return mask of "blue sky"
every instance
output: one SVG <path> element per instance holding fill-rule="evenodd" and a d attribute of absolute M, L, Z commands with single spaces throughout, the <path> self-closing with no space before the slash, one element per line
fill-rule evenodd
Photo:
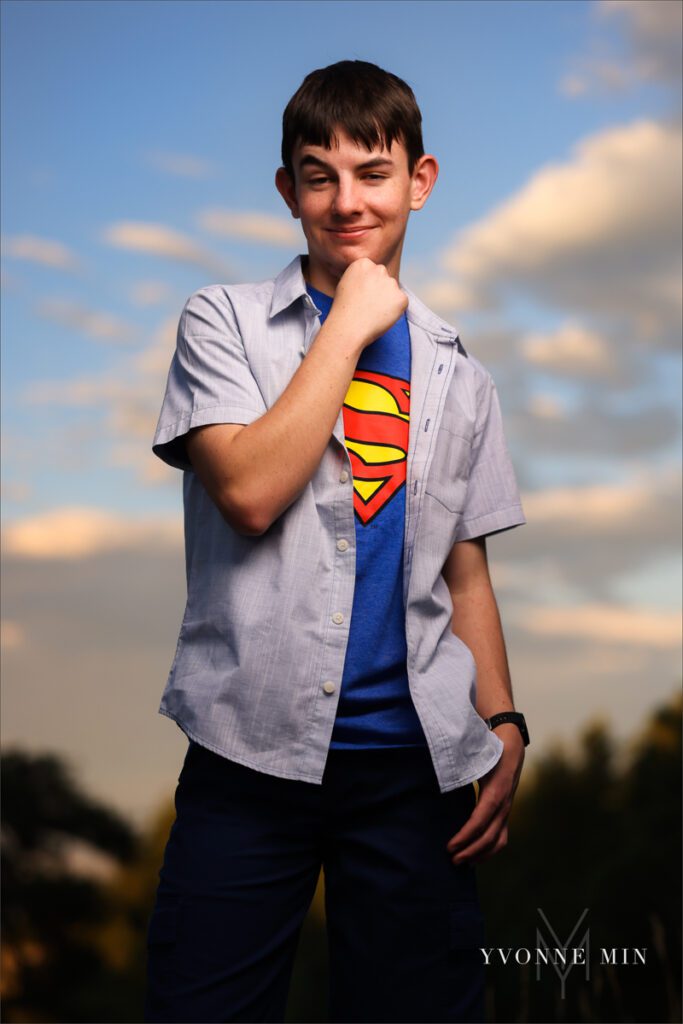
<path fill-rule="evenodd" d="M 68 379 L 85 369 L 108 370 L 119 354 L 55 322 L 48 323 L 31 308 L 42 295 L 102 309 L 146 331 L 154 330 L 156 310 L 131 309 L 129 293 L 137 278 L 163 275 L 179 301 L 206 281 L 206 272 L 107 247 L 100 238 L 107 224 L 120 221 L 156 222 L 200 238 L 194 220 L 197 210 L 220 205 L 286 215 L 271 180 L 279 160 L 281 111 L 309 68 L 348 57 L 371 60 L 396 71 L 413 85 L 423 110 L 426 146 L 441 160 L 440 180 L 427 208 L 411 222 L 405 261 L 429 270 L 434 256 L 460 227 L 485 214 L 495 202 L 518 189 L 540 164 L 565 158 L 575 140 L 619 121 L 667 113 L 671 93 L 659 83 L 570 102 L 557 86 L 597 35 L 601 48 L 620 54 L 624 45 L 604 30 L 592 4 L 579 2 L 531 3 L 343 3 L 23 2 L 3 4 L 3 234 L 56 238 L 78 255 L 84 269 L 71 279 L 43 266 L 7 261 L 7 273 L 21 282 L 7 294 L 4 310 L 5 425 L 39 448 L 41 437 L 53 430 L 53 410 L 42 412 L 21 403 L 22 388 L 39 374 L 52 380 Z M 113 503 L 132 510 L 139 499 L 128 483 L 92 468 L 87 478 L 62 478 L 47 466 L 30 502 L 15 511 L 48 508 L 56 498 Z M 239 240 L 207 238 L 207 245 L 242 279 L 271 275 L 285 262 L 283 249 L 246 246 Z M 153 159 L 153 153 L 192 155 L 212 169 L 204 178 L 165 173 Z M 544 308 L 516 298 L 524 322 L 548 323 Z M 78 427 L 82 417 L 62 409 L 59 414 Z M 17 473 L 11 451 L 6 454 L 8 473 Z M 10 495 L 6 513 L 15 512 Z"/>
<path fill-rule="evenodd" d="M 180 476 L 155 463 L 150 447 L 180 311 L 190 293 L 209 282 L 261 279 L 278 272 L 305 243 L 274 187 L 283 106 L 309 70 L 344 58 L 366 59 L 392 70 L 412 85 L 423 113 L 425 146 L 440 159 L 440 179 L 425 209 L 411 219 L 401 277 L 459 330 L 463 342 L 495 375 L 529 524 L 490 544 L 520 706 L 536 706 L 541 737 L 572 727 L 619 704 L 623 732 L 676 681 L 680 433 L 680 4 L 666 0 L 439 2 L 41 2 L 5 0 L 2 5 L 3 450 L 9 738 L 78 749 L 103 788 L 114 787 L 97 727 L 88 740 L 76 740 L 58 703 L 49 728 L 37 732 L 30 711 L 46 664 L 95 722 L 94 699 L 85 671 L 64 658 L 58 638 L 70 637 L 87 665 L 105 660 L 139 682 L 148 703 L 140 713 L 168 764 L 179 750 L 154 716 L 182 607 Z M 177 567 L 145 618 L 147 633 L 136 633 L 142 612 L 107 560 L 117 554 L 151 579 Z M 114 639 L 93 627 L 91 642 L 77 631 L 85 593 L 105 608 L 129 601 L 133 618 Z M 68 589 L 68 611 L 39 616 L 28 581 L 57 580 Z"/>

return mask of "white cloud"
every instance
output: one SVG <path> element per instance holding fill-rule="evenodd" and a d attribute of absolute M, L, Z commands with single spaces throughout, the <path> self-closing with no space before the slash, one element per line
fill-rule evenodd
<path fill-rule="evenodd" d="M 181 263 L 199 266 L 211 273 L 229 276 L 234 273 L 227 262 L 205 249 L 187 236 L 163 224 L 136 222 L 120 222 L 109 226 L 103 232 L 103 241 L 111 246 L 155 255 Z"/>
<path fill-rule="evenodd" d="M 551 332 L 534 332 L 527 335 L 521 342 L 521 350 L 525 360 L 539 368 L 570 376 L 589 377 L 610 377 L 616 374 L 616 357 L 608 342 L 600 333 L 585 326 L 575 320 L 568 320 Z"/>
<path fill-rule="evenodd" d="M 136 306 L 143 307 L 157 306 L 163 303 L 169 299 L 172 293 L 170 286 L 165 281 L 153 280 L 138 280 L 132 287 L 130 291 L 130 296 L 131 300 Z"/>
<path fill-rule="evenodd" d="M 529 411 L 532 416 L 542 419 L 550 419 L 563 420 L 565 416 L 564 408 L 556 396 L 548 394 L 536 394 L 530 399 L 529 406 Z"/>
<path fill-rule="evenodd" d="M 179 318 L 179 314 L 167 317 L 161 322 L 153 334 L 151 342 L 148 347 L 133 356 L 133 365 L 138 375 L 145 375 L 149 381 L 151 377 L 153 386 L 157 388 L 162 385 L 175 349 Z M 162 395 L 157 394 L 157 399 L 160 405 Z"/>
<path fill-rule="evenodd" d="M 25 630 L 18 621 L 3 619 L 0 623 L 0 648 L 4 651 L 14 651 L 24 646 L 25 642 Z"/>
<path fill-rule="evenodd" d="M 98 341 L 125 343 L 134 341 L 139 333 L 135 327 L 108 313 L 91 309 L 69 300 L 59 299 L 45 299 L 36 306 L 36 312 L 42 317 L 79 332 Z"/>
<path fill-rule="evenodd" d="M 499 307 L 509 289 L 520 291 L 547 305 L 622 319 L 632 333 L 651 341 L 679 346 L 681 298 L 680 245 L 681 170 L 681 135 L 679 127 L 648 120 L 601 132 L 578 143 L 569 161 L 541 167 L 521 190 L 477 222 L 461 230 L 443 257 L 443 265 L 453 276 L 435 283 L 446 294 L 450 282 L 454 297 L 463 296 L 479 308 Z"/>
<path fill-rule="evenodd" d="M 258 244 L 289 247 L 296 244 L 302 240 L 302 234 L 292 221 L 285 218 L 255 211 L 236 211 L 214 208 L 199 212 L 197 216 L 198 226 L 208 232 L 221 236 L 234 238 Z"/>
<path fill-rule="evenodd" d="M 99 509 L 86 507 L 61 507 L 30 517 L 6 523 L 3 533 L 3 546 L 6 555 L 34 559 L 76 559 L 104 552 L 125 549 L 146 549 L 167 546 L 177 547 L 182 537 L 182 525 L 177 518 L 128 518 Z"/>
<path fill-rule="evenodd" d="M 641 472 L 621 481 L 588 486 L 566 486 L 521 493 L 527 524 L 493 544 L 504 560 L 523 565 L 532 573 L 532 567 L 544 566 L 545 583 L 538 588 L 541 592 L 547 587 L 549 600 L 566 595 L 572 601 L 610 603 L 619 602 L 622 583 L 655 563 L 666 564 L 680 557 L 681 521 L 681 479 L 678 470 Z M 542 420 L 538 431 L 548 432 L 553 420 Z"/>
<path fill-rule="evenodd" d="M 148 164 L 161 172 L 175 176 L 198 179 L 205 179 L 215 175 L 215 167 L 211 162 L 193 155 L 166 152 L 154 150 L 148 152 L 145 156 L 145 160 Z"/>
<path fill-rule="evenodd" d="M 75 253 L 61 242 L 32 235 L 17 235 L 3 239 L 3 248 L 6 255 L 12 258 L 36 263 L 56 269 L 73 272 L 79 269 L 80 263 Z"/>
<path fill-rule="evenodd" d="M 593 8 L 599 33 L 590 40 L 590 52 L 577 60 L 573 69 L 565 75 L 560 84 L 560 91 L 570 99 L 598 92 L 619 92 L 646 82 L 656 82 L 677 86 L 681 79 L 683 26 L 683 5 L 677 0 L 600 0 Z M 617 38 L 603 38 L 602 31 L 607 28 L 617 29 Z"/>
<path fill-rule="evenodd" d="M 625 527 L 637 534 L 638 524 L 650 520 L 653 510 L 667 495 L 668 500 L 675 496 L 679 482 L 678 475 L 664 474 L 659 478 L 641 475 L 621 483 L 576 487 L 559 487 L 528 493 L 524 497 L 524 506 L 528 519 L 538 526 L 551 525 L 563 531 L 582 532 L 588 528 L 593 534 L 618 533 Z"/>
<path fill-rule="evenodd" d="M 573 405 L 570 412 L 566 412 L 554 394 L 541 394 L 531 398 L 525 406 L 510 411 L 506 417 L 508 425 L 517 443 L 524 443 L 527 452 L 544 453 L 558 457 L 583 455 L 613 459 L 619 457 L 632 458 L 636 455 L 661 450 L 676 444 L 679 437 L 679 420 L 676 408 L 655 398 L 630 410 L 614 411 L 606 406 L 605 394 L 597 392 Z"/>
<path fill-rule="evenodd" d="M 156 484 L 168 481 L 178 475 L 151 453 L 151 444 L 163 397 L 165 381 L 175 346 L 178 317 L 172 316 L 162 321 L 153 335 L 150 344 L 142 350 L 126 356 L 117 367 L 108 369 L 106 374 L 84 375 L 67 380 L 52 380 L 34 381 L 23 391 L 23 399 L 27 404 L 52 405 L 70 408 L 93 409 L 103 413 L 105 434 L 99 427 L 97 434 L 97 444 L 104 440 L 108 443 L 108 464 L 126 468 L 134 472 L 138 480 L 146 484 Z M 88 441 L 86 436 L 79 445 L 80 456 L 84 456 Z"/>
<path fill-rule="evenodd" d="M 561 80 L 559 88 L 561 93 L 569 98 L 575 98 L 583 95 L 589 90 L 589 83 L 585 77 L 575 72 L 564 76 Z"/>
<path fill-rule="evenodd" d="M 604 644 L 616 643 L 634 647 L 677 648 L 681 641 L 681 617 L 678 611 L 667 612 L 613 605 L 603 605 L 590 603 L 575 607 L 526 607 L 517 625 L 534 634 L 590 639 Z"/>
<path fill-rule="evenodd" d="M 436 277 L 429 282 L 422 284 L 417 284 L 412 288 L 422 301 L 436 310 L 446 313 L 452 310 L 466 309 L 483 305 L 482 298 L 463 281 Z"/>
<path fill-rule="evenodd" d="M 2 487 L 2 496 L 5 501 L 16 503 L 22 503 L 30 499 L 33 494 L 34 490 L 31 484 L 25 480 L 8 480 L 3 482 Z"/>

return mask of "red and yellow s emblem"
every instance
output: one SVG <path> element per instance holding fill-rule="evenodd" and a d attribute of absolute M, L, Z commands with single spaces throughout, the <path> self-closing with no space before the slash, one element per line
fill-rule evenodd
<path fill-rule="evenodd" d="M 410 381 L 384 374 L 357 369 L 348 389 L 343 407 L 345 438 L 353 472 L 355 513 L 365 526 L 385 507 L 405 482 L 409 432 Z"/>

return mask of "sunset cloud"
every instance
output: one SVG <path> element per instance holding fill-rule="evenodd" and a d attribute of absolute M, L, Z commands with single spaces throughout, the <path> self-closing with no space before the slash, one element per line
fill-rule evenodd
<path fill-rule="evenodd" d="M 302 232 L 292 221 L 286 218 L 254 211 L 233 211 L 225 209 L 214 208 L 199 212 L 197 216 L 197 224 L 203 230 L 220 236 L 234 238 L 258 244 L 285 247 L 295 245 L 302 240 Z"/>
<path fill-rule="evenodd" d="M 681 479 L 677 468 L 666 471 L 641 472 L 621 481 L 594 485 L 552 487 L 521 493 L 528 525 L 493 543 L 501 561 L 510 563 L 505 568 L 505 586 L 515 589 L 519 599 L 533 592 L 561 593 L 583 602 L 618 603 L 620 581 L 654 564 L 668 565 L 680 557 L 680 499 Z M 517 590 L 514 565 L 522 566 Z M 553 420 L 543 420 L 539 430 L 549 429 Z M 524 578 L 536 580 L 536 587 L 525 587 Z"/>
<path fill-rule="evenodd" d="M 677 410 L 669 403 L 651 399 L 647 404 L 639 403 L 632 409 L 616 412 L 605 405 L 604 394 L 587 395 L 566 411 L 556 394 L 543 394 L 531 396 L 524 408 L 509 411 L 506 420 L 516 443 L 524 446 L 525 451 L 531 453 L 548 453 L 559 457 L 565 455 L 579 455 L 602 456 L 607 458 L 630 457 L 663 449 L 676 444 L 680 433 L 680 425 Z"/>
<path fill-rule="evenodd" d="M 141 307 L 148 307 L 160 305 L 169 299 L 172 293 L 171 289 L 167 282 L 158 280 L 148 279 L 150 280 L 140 280 L 133 284 L 130 291 L 130 298 L 134 305 Z"/>
<path fill-rule="evenodd" d="M 597 34 L 593 42 L 595 51 L 576 59 L 574 68 L 561 80 L 560 91 L 571 98 L 602 92 L 618 92 L 645 82 L 658 82 L 673 86 L 680 82 L 683 23 L 683 7 L 678 0 L 600 0 L 593 8 Z M 617 54 L 608 40 L 597 42 L 600 29 L 617 29 L 626 52 Z"/>
<path fill-rule="evenodd" d="M 549 394 L 536 394 L 530 399 L 529 406 L 529 411 L 533 417 L 544 419 L 550 419 L 565 420 L 565 413 L 561 403 L 556 396 Z"/>
<path fill-rule="evenodd" d="M 580 637 L 604 643 L 616 643 L 636 647 L 677 648 L 681 642 L 681 615 L 675 611 L 661 611 L 591 603 L 575 607 L 526 607 L 523 618 L 524 628 L 529 632 L 547 636 Z"/>
<path fill-rule="evenodd" d="M 605 315 L 627 322 L 631 331 L 653 343 L 678 345 L 681 301 L 680 228 L 681 133 L 678 125 L 643 121 L 610 129 L 580 141 L 567 161 L 541 167 L 518 192 L 477 222 L 462 230 L 443 256 L 443 266 L 452 273 L 453 301 L 460 297 L 480 308 L 498 308 L 510 290 L 519 290 L 543 304 L 570 310 L 573 317 L 580 313 Z M 448 298 L 448 277 L 433 284 Z"/>
<path fill-rule="evenodd" d="M 193 155 L 153 150 L 146 153 L 144 157 L 146 163 L 165 174 L 181 177 L 199 179 L 205 179 L 213 176 L 216 172 L 215 166 L 209 161 Z"/>
<path fill-rule="evenodd" d="M 524 507 L 528 518 L 538 526 L 549 524 L 561 526 L 563 530 L 584 531 L 588 525 L 592 532 L 616 532 L 625 527 L 636 532 L 638 522 L 646 521 L 653 511 L 653 507 L 669 501 L 675 496 L 679 481 L 676 474 L 670 473 L 657 478 L 651 476 L 632 479 L 621 483 L 574 487 L 551 488 L 526 494 L 524 498 Z"/>
<path fill-rule="evenodd" d="M 23 260 L 56 269 L 72 272 L 77 271 L 80 266 L 80 261 L 72 250 L 62 243 L 58 241 L 32 235 L 18 235 L 3 238 L 2 247 L 5 255 L 13 259 Z"/>
<path fill-rule="evenodd" d="M 526 360 L 541 369 L 567 375 L 582 377 L 609 377 L 615 374 L 617 358 L 606 339 L 599 333 L 574 320 L 567 320 L 553 332 L 534 332 L 529 334 L 522 340 L 521 350 Z"/>
<path fill-rule="evenodd" d="M 59 299 L 45 299 L 36 306 L 36 311 L 40 316 L 99 341 L 126 343 L 134 341 L 139 333 L 138 329 L 114 316 L 105 312 L 91 309 L 69 300 Z"/>
<path fill-rule="evenodd" d="M 25 631 L 21 624 L 13 620 L 3 619 L 0 623 L 0 649 L 6 652 L 17 650 L 23 646 L 25 642 Z"/>
<path fill-rule="evenodd" d="M 31 559 L 77 559 L 108 551 L 165 546 L 178 547 L 182 538 L 182 524 L 177 516 L 162 518 L 129 518 L 99 509 L 86 507 L 62 507 L 30 517 L 7 523 L 3 531 L 3 544 L 6 555 Z"/>
<path fill-rule="evenodd" d="M 151 453 L 151 443 L 162 402 L 166 377 L 175 346 L 178 318 L 171 316 L 162 321 L 152 334 L 150 342 L 143 350 L 125 355 L 117 367 L 100 374 L 86 374 L 67 380 L 53 380 L 33 381 L 25 389 L 21 398 L 29 405 L 52 405 L 64 408 L 92 409 L 104 414 L 104 430 L 98 429 L 98 443 L 104 441 L 108 444 L 108 455 L 101 457 L 107 464 L 128 469 L 143 483 L 156 485 L 174 478 L 175 473 Z"/>
<path fill-rule="evenodd" d="M 221 258 L 205 249 L 189 237 L 163 224 L 139 222 L 120 222 L 109 226 L 104 231 L 102 236 L 105 243 L 115 247 L 154 255 L 180 263 L 198 266 L 213 274 L 229 274 L 233 273 L 229 265 Z"/>

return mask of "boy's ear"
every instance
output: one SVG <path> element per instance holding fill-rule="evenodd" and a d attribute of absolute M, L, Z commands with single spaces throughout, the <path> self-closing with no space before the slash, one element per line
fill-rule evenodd
<path fill-rule="evenodd" d="M 425 154 L 418 160 L 413 172 L 411 186 L 411 210 L 418 210 L 423 207 L 437 180 L 439 168 L 436 158 L 430 154 Z"/>
<path fill-rule="evenodd" d="M 297 219 L 300 217 L 299 208 L 294 182 L 287 171 L 284 167 L 279 167 L 275 176 L 275 181 L 276 187 L 287 205 L 293 217 Z"/>

